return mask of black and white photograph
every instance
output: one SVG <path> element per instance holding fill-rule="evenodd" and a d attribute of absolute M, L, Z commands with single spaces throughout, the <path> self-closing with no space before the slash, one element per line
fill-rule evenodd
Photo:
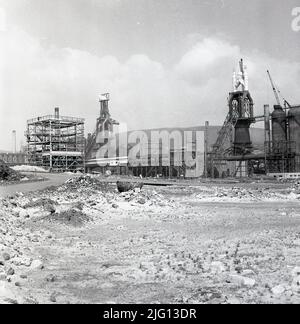
<path fill-rule="evenodd" d="M 183 319 L 200 320 L 200 305 L 300 304 L 300 0 L 0 0 L 0 304 L 89 304 L 106 306 L 98 309 L 98 319 L 123 321 Z M 136 305 L 148 305 L 143 312 Z"/>

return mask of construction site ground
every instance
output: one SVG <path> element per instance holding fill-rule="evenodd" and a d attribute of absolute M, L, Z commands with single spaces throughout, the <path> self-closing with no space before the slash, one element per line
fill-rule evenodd
<path fill-rule="evenodd" d="M 43 173 L 35 173 L 32 172 L 28 173 L 22 173 L 27 177 L 32 177 L 39 178 L 39 181 L 28 181 L 24 182 L 8 183 L 0 185 L 0 197 L 4 197 L 6 196 L 13 195 L 19 192 L 26 193 L 41 190 L 53 186 L 58 186 L 64 183 L 68 178 L 73 177 L 69 174 L 53 174 L 47 173 L 46 175 Z M 72 176 L 74 177 L 77 175 Z"/>
<path fill-rule="evenodd" d="M 226 304 L 247 303 L 300 303 L 300 186 L 296 183 L 280 183 L 273 181 L 248 181 L 244 183 L 236 181 L 159 183 L 149 180 L 150 186 L 144 186 L 143 189 L 121 194 L 116 191 L 115 180 L 94 176 L 47 175 L 48 181 L 34 184 L 23 184 L 0 187 L 0 288 L 0 303 L 222 303 Z"/>

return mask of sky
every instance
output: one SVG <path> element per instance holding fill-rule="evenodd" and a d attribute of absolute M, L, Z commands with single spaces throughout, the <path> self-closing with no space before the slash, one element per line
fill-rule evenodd
<path fill-rule="evenodd" d="M 227 98 L 231 88 L 232 73 L 240 58 L 244 59 L 249 71 L 250 90 L 255 102 L 255 115 L 262 114 L 264 104 L 275 105 L 275 99 L 266 72 L 268 68 L 282 93 L 291 104 L 300 104 L 300 94 L 298 88 L 300 81 L 300 33 L 292 30 L 293 9 L 300 6 L 300 0 L 126 0 L 0 0 L 0 150 L 12 150 L 12 130 L 17 130 L 18 144 L 25 141 L 26 119 L 53 113 L 54 107 L 60 107 L 62 115 L 86 118 L 86 132 L 93 132 L 99 112 L 99 94 L 109 92 L 111 96 L 110 108 L 113 118 L 127 124 L 129 129 L 196 126 L 203 125 L 207 119 L 213 125 L 222 124 L 228 111 Z"/>

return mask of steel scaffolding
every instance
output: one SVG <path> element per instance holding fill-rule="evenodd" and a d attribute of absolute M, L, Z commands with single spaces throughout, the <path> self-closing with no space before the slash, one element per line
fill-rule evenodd
<path fill-rule="evenodd" d="M 60 116 L 58 108 L 55 108 L 55 115 L 50 115 L 33 119 L 27 121 L 27 131 L 26 133 L 28 149 L 28 159 L 30 164 L 37 165 L 54 172 L 73 171 L 84 170 L 84 153 L 85 149 L 84 126 L 84 119 Z"/>

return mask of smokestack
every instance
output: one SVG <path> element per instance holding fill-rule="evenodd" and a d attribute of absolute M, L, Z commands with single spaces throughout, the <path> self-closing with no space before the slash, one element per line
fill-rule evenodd
<path fill-rule="evenodd" d="M 16 140 L 16 130 L 13 130 L 12 135 L 13 152 L 14 154 L 17 153 Z"/>
<path fill-rule="evenodd" d="M 58 119 L 60 118 L 60 112 L 58 107 L 56 107 L 55 110 L 55 118 Z"/>

